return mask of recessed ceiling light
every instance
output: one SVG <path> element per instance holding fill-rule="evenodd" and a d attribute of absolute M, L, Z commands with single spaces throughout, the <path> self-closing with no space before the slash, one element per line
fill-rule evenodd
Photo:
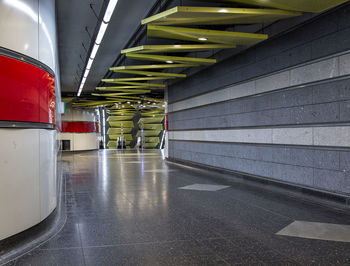
<path fill-rule="evenodd" d="M 199 38 L 198 39 L 198 40 L 203 41 L 207 41 L 207 38 L 201 37 Z"/>
<path fill-rule="evenodd" d="M 219 12 L 224 13 L 228 12 L 228 10 L 226 9 L 220 9 Z"/>
<path fill-rule="evenodd" d="M 181 47 L 181 45 L 174 45 L 174 47 Z"/>
<path fill-rule="evenodd" d="M 171 64 L 174 62 L 170 60 L 169 60 L 167 61 L 166 62 L 166 63 Z"/>

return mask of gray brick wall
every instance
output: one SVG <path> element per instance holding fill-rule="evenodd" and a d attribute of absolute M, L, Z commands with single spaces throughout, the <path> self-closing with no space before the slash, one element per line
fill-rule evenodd
<path fill-rule="evenodd" d="M 326 80 L 321 83 L 306 84 L 301 87 L 284 89 L 260 94 L 175 112 L 169 114 L 169 130 L 216 129 L 250 127 L 268 128 L 278 126 L 290 127 L 315 126 L 350 125 L 350 76 L 340 79 Z M 173 158 L 275 179 L 332 192 L 350 194 L 350 147 L 338 148 L 325 148 L 314 146 L 307 147 L 286 145 L 261 145 L 232 143 L 184 141 L 170 140 L 168 148 L 169 157 Z M 306 24 L 280 36 L 252 48 L 243 53 L 223 61 L 173 85 L 168 88 L 168 99 L 171 103 L 221 88 L 228 85 L 244 81 L 327 56 L 350 50 L 350 4 L 343 8 L 334 10 L 313 20 Z M 301 71 L 299 75 L 318 75 L 317 70 L 308 69 L 308 73 Z"/>
<path fill-rule="evenodd" d="M 222 62 L 204 70 L 186 79 L 171 86 L 169 90 L 169 103 L 177 101 L 227 85 L 243 81 L 259 76 L 274 72 L 282 69 L 347 50 L 350 48 L 350 4 L 329 14 L 321 16 L 317 19 L 301 27 L 278 38 L 274 38 L 248 50 L 244 53 L 227 59 Z"/>
<path fill-rule="evenodd" d="M 261 126 L 296 125 L 350 122 L 350 78 L 342 80 L 330 81 L 322 84 L 306 86 L 302 88 L 272 92 L 258 97 L 253 96 L 220 103 L 213 104 L 182 111 L 175 112 L 169 114 L 169 130 L 175 130 L 242 127 Z"/>
<path fill-rule="evenodd" d="M 236 171 L 259 176 L 271 178 L 315 188 L 346 194 L 350 194 L 350 151 L 334 150 L 319 148 L 310 148 L 279 146 L 238 144 L 232 143 L 210 143 L 198 142 L 176 141 L 169 141 L 169 157 Z"/>

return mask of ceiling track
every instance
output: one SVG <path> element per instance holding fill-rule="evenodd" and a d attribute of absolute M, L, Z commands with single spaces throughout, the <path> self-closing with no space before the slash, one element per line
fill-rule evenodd
<path fill-rule="evenodd" d="M 130 38 L 126 44 L 123 49 L 127 49 L 127 48 L 135 46 L 146 33 L 147 29 L 148 28 L 144 25 L 139 24 L 139 26 L 134 33 Z M 157 0 L 157 1 L 152 7 L 145 17 L 147 17 L 151 16 L 161 11 L 161 10 L 166 8 L 173 0 Z M 114 61 L 112 65 L 113 66 L 117 66 L 119 65 L 121 61 L 125 60 L 125 55 L 123 54 L 119 54 Z M 114 72 L 109 70 L 102 79 L 106 79 L 111 78 L 111 76 L 115 73 Z M 100 87 L 103 82 L 99 81 L 98 87 L 99 85 Z"/>

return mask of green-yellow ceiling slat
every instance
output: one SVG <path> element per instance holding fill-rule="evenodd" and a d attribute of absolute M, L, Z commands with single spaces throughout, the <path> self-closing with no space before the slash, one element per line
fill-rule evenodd
<path fill-rule="evenodd" d="M 229 45 L 223 44 L 175 44 L 173 45 L 144 45 L 130 48 L 122 50 L 121 53 L 123 54 L 131 52 L 138 53 L 171 53 L 205 51 L 216 49 L 225 49 L 234 48 L 237 46 L 233 44 Z"/>
<path fill-rule="evenodd" d="M 287 10 L 310 12 L 318 13 L 334 7 L 349 1 L 350 0 L 195 0 L 197 1 L 210 2 L 214 2 L 216 3 L 220 2 L 225 3 L 238 3 L 266 7 L 282 9 Z"/>
<path fill-rule="evenodd" d="M 113 70 L 118 73 L 131 74 L 141 75 L 150 76 L 161 77 L 178 78 L 184 78 L 187 76 L 184 74 L 169 73 L 159 72 L 147 71 L 129 70 Z"/>
<path fill-rule="evenodd" d="M 154 64 L 150 65 L 138 65 L 122 66 L 110 68 L 110 70 L 129 70 L 146 69 L 157 69 L 176 68 L 183 68 L 199 66 L 199 64 Z"/>
<path fill-rule="evenodd" d="M 134 82 L 130 82 L 120 81 L 116 81 L 118 82 L 113 82 L 117 84 L 130 85 L 142 87 L 160 87 L 164 88 L 165 86 L 164 84 L 154 83 L 150 83 Z M 109 88 L 107 87 L 103 87 L 104 88 Z M 101 87 L 97 87 L 97 88 L 101 88 Z M 112 88 L 114 87 L 109 87 Z"/>
<path fill-rule="evenodd" d="M 249 24 L 270 22 L 301 15 L 301 12 L 272 9 L 263 9 L 241 8 L 205 7 L 178 6 L 142 20 L 142 24 L 167 25 L 208 25 Z"/>
<path fill-rule="evenodd" d="M 132 85 L 134 86 L 115 86 L 112 88 L 117 89 L 143 89 L 148 87 L 144 86 Z M 109 88 L 107 87 L 96 87 L 99 88 Z"/>
<path fill-rule="evenodd" d="M 159 55 L 147 54 L 131 53 L 127 53 L 126 56 L 128 58 L 134 59 L 136 60 L 153 61 L 172 62 L 169 64 L 176 63 L 194 63 L 202 65 L 203 64 L 204 65 L 216 63 L 216 59 L 198 58 L 188 57 L 168 56 Z"/>
<path fill-rule="evenodd" d="M 112 87 L 96 87 L 97 90 L 104 91 L 121 92 L 127 92 L 144 93 L 148 93 L 152 91 L 148 89 L 149 90 L 139 89 L 120 89 Z"/>
<path fill-rule="evenodd" d="M 133 95 L 138 94 L 140 93 L 128 92 L 124 92 L 126 93 L 120 92 L 116 93 L 105 93 L 101 94 L 95 93 L 90 94 L 94 96 L 113 97 L 124 96 L 129 95 Z"/>
<path fill-rule="evenodd" d="M 147 33 L 148 37 L 155 38 L 173 39 L 206 43 L 230 44 L 241 45 L 252 45 L 267 39 L 268 35 L 264 34 L 248 33 L 225 31 L 212 30 L 178 27 L 161 26 L 153 25 L 147 25 Z"/>
<path fill-rule="evenodd" d="M 169 78 L 167 77 L 134 77 L 130 78 L 124 78 L 108 79 L 102 79 L 102 82 L 111 83 L 122 81 L 133 81 L 156 80 L 165 80 Z M 111 70 L 114 68 L 109 69 Z"/>

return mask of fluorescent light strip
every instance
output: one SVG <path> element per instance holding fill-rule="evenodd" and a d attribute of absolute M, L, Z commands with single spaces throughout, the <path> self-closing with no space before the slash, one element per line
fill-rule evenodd
<path fill-rule="evenodd" d="M 100 25 L 98 33 L 94 43 L 93 49 L 92 49 L 88 62 L 84 71 L 83 77 L 81 81 L 77 95 L 78 97 L 80 96 L 85 84 L 86 80 L 88 76 L 92 65 L 99 48 L 100 45 L 102 41 L 112 15 L 118 2 L 118 0 L 110 0 L 104 15 L 103 20 Z"/>

